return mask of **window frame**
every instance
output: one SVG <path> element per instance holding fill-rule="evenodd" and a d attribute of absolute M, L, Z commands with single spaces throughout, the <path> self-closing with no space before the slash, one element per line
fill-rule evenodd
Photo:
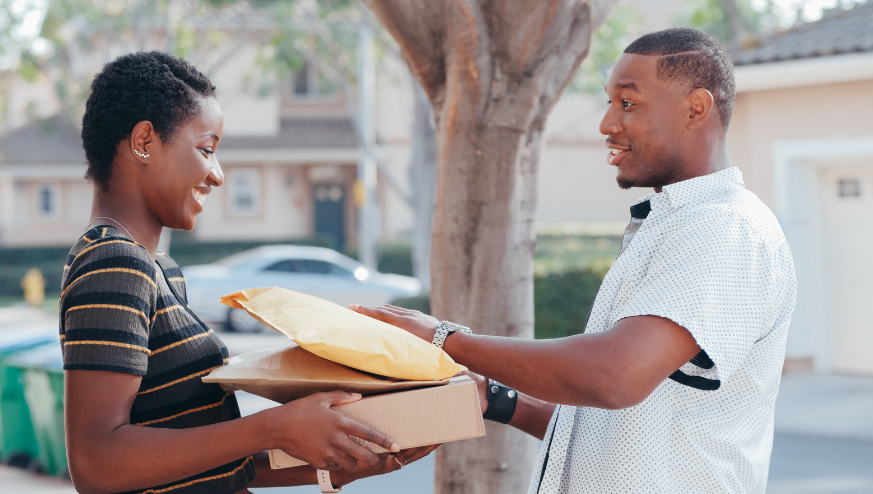
<path fill-rule="evenodd" d="M 61 213 L 61 188 L 59 183 L 41 182 L 35 184 L 33 190 L 33 205 L 36 218 L 43 220 L 54 220 L 59 218 Z M 53 200 L 52 204 L 53 206 L 52 210 L 46 213 L 43 208 L 43 191 L 50 191 L 50 196 Z"/>
<path fill-rule="evenodd" d="M 260 216 L 263 202 L 262 197 L 263 193 L 262 176 L 261 170 L 256 168 L 238 168 L 227 171 L 226 181 L 227 185 L 227 208 L 230 216 L 239 217 L 251 217 Z M 241 188 L 237 180 L 242 177 L 247 177 L 251 181 L 250 185 L 252 194 L 252 207 L 244 209 L 240 207 L 238 200 Z"/>

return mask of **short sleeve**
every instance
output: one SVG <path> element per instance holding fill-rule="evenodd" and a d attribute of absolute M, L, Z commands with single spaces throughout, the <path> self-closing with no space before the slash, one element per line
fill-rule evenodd
<path fill-rule="evenodd" d="M 732 216 L 710 217 L 675 233 L 663 243 L 653 258 L 641 285 L 616 312 L 616 320 L 641 315 L 652 315 L 667 318 L 688 330 L 714 363 L 719 380 L 726 381 L 748 356 L 754 343 L 765 335 L 772 320 L 774 284 L 777 277 L 779 253 L 756 235 L 744 220 Z"/>
<path fill-rule="evenodd" d="M 105 370 L 145 376 L 148 367 L 149 345 L 149 331 L 155 310 L 157 289 L 155 265 L 145 248 L 124 238 L 106 237 L 93 242 L 72 258 L 67 267 L 61 294 L 61 331 L 64 365 L 65 370 Z"/>

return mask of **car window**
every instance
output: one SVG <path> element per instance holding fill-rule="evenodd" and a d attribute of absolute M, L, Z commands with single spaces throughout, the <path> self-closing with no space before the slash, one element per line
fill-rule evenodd
<path fill-rule="evenodd" d="M 335 275 L 344 276 L 352 276 L 351 271 L 337 265 L 325 261 L 306 259 L 287 259 L 275 263 L 264 269 L 268 271 L 274 271 L 290 273 Z"/>

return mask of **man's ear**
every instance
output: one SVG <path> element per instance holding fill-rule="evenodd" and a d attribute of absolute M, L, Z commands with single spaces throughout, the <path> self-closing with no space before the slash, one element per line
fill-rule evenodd
<path fill-rule="evenodd" d="M 130 152 L 136 160 L 143 164 L 148 164 L 152 149 L 154 148 L 155 141 L 159 139 L 151 122 L 147 121 L 141 121 L 132 130 L 129 141 Z"/>
<path fill-rule="evenodd" d="M 687 126 L 688 130 L 701 126 L 713 116 L 714 112 L 715 103 L 713 95 L 706 88 L 695 88 L 688 96 L 686 100 L 689 108 Z"/>

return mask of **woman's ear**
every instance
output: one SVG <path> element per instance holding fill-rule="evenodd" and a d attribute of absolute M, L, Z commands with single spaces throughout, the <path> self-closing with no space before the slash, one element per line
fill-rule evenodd
<path fill-rule="evenodd" d="M 153 126 L 150 121 L 141 121 L 132 130 L 129 141 L 130 147 L 130 151 L 136 160 L 143 164 L 148 164 L 151 156 L 151 149 L 157 136 Z"/>

